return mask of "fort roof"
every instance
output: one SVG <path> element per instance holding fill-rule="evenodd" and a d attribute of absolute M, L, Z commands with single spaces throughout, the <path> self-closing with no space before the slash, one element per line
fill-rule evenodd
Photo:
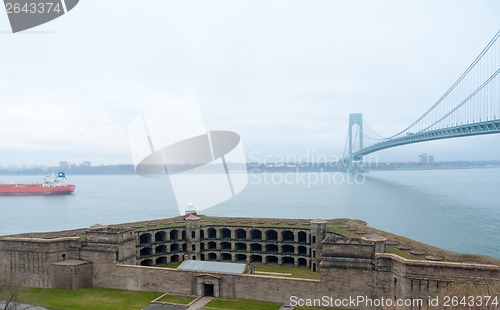
<path fill-rule="evenodd" d="M 500 266 L 500 260 L 486 256 L 455 253 L 400 236 L 396 235 L 367 226 L 365 221 L 341 218 L 335 219 L 319 220 L 320 224 L 326 222 L 326 229 L 328 233 L 338 234 L 350 238 L 362 238 L 374 242 L 386 239 L 387 252 L 395 254 L 408 259 L 419 260 L 424 260 L 428 257 L 432 258 L 437 257 L 446 261 L 489 264 Z M 278 229 L 287 230 L 302 229 L 307 230 L 312 228 L 311 224 L 319 221 L 312 219 L 257 218 L 229 217 L 219 217 L 198 215 L 201 227 L 227 228 L 232 229 L 254 227 L 258 229 Z M 155 233 L 162 230 L 177 229 L 185 229 L 186 222 L 183 216 L 170 218 L 110 225 L 100 225 L 93 227 L 96 232 L 106 230 L 113 232 L 134 230 L 136 234 L 147 233 Z M 12 240 L 12 238 L 23 238 L 27 241 L 33 241 L 74 237 L 78 237 L 83 241 L 87 240 L 90 228 L 55 232 L 35 233 L 27 233 L 1 237 L 0 241 Z M 426 255 L 414 255 L 418 252 L 427 253 Z"/>
<path fill-rule="evenodd" d="M 179 270 L 190 271 L 195 271 L 211 273 L 241 274 L 245 273 L 246 264 L 231 263 L 223 262 L 206 261 L 190 260 L 185 260 L 178 268 Z"/>

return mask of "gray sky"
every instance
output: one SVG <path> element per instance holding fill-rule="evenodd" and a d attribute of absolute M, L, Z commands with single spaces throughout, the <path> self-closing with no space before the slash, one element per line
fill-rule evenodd
<path fill-rule="evenodd" d="M 6 12 L 0 11 L 0 164 L 41 164 L 56 165 L 61 160 L 76 162 L 90 160 L 94 164 L 131 163 L 127 134 L 128 123 L 141 111 L 172 98 L 193 93 L 197 95 L 208 129 L 233 130 L 241 135 L 248 158 L 267 155 L 342 154 L 347 131 L 348 113 L 361 112 L 372 129 L 383 135 L 393 134 L 412 122 L 437 100 L 468 66 L 500 28 L 500 1 L 177 1 L 81 0 L 77 7 L 64 16 L 27 32 L 11 35 Z M 421 152 L 435 154 L 437 160 L 500 159 L 500 134 L 432 142 L 391 149 L 378 153 L 380 160 L 416 161 Z"/>

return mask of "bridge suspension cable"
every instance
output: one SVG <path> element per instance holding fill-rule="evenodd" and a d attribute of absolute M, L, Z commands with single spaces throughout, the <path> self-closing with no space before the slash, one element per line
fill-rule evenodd
<path fill-rule="evenodd" d="M 384 149 L 401 145 L 439 139 L 496 133 L 500 133 L 500 39 L 500 31 L 498 31 L 481 52 L 462 74 L 442 96 L 424 113 L 407 127 L 392 136 L 384 137 L 376 132 L 363 120 L 361 113 L 354 113 L 350 115 L 350 126 L 356 125 L 356 132 L 352 138 L 353 130 L 349 127 L 346 145 L 350 150 L 349 162 L 368 154 Z M 348 146 L 348 141 L 353 141 L 352 145 Z M 360 140 L 358 149 L 354 150 Z"/>
<path fill-rule="evenodd" d="M 379 141 L 388 139 L 388 138 L 381 135 L 376 132 L 370 127 L 366 121 L 363 121 L 363 127 L 366 129 L 376 137 L 376 138 L 366 133 L 366 130 L 363 133 L 364 136 L 372 140 L 377 140 Z"/>
<path fill-rule="evenodd" d="M 426 116 L 431 116 L 431 112 L 435 111 L 438 106 L 453 93 L 456 88 L 459 95 L 455 94 L 455 97 L 461 97 L 466 96 L 466 90 L 470 89 L 473 84 L 472 79 L 477 80 L 477 75 L 481 76 L 488 72 L 488 63 L 481 63 L 481 60 L 485 59 L 489 62 L 492 69 L 498 68 L 499 56 L 500 49 L 497 43 L 500 36 L 500 32 L 499 30 L 487 45 L 465 71 L 441 97 L 423 114 L 416 120 L 404 129 L 393 135 L 386 138 L 387 139 L 391 139 L 410 132 L 413 133 L 427 130 L 433 127 L 456 111 L 474 96 L 495 78 L 498 73 L 498 69 L 491 75 L 489 79 L 474 91 L 454 109 L 442 117 L 437 117 L 433 120 L 425 120 Z M 473 108 L 469 108 L 465 113 L 466 118 L 471 117 Z M 464 81 L 463 88 L 460 88 L 462 82 Z M 484 57 L 490 52 L 489 57 Z M 472 75 L 471 79 L 466 78 Z M 412 130 L 416 128 L 420 128 L 417 130 Z M 476 72 L 472 71 L 477 68 Z M 425 126 L 417 126 L 423 124 Z M 454 124 L 458 123 L 456 120 Z"/>

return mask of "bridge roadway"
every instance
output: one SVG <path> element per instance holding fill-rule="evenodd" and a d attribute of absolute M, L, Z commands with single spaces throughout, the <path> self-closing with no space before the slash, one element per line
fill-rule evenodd
<path fill-rule="evenodd" d="M 404 136 L 383 141 L 380 142 L 359 150 L 353 154 L 354 159 L 360 159 L 362 156 L 385 149 L 403 145 L 428 141 L 478 135 L 482 135 L 500 133 L 500 120 L 494 120 L 465 124 L 449 127 L 414 133 L 408 133 Z"/>

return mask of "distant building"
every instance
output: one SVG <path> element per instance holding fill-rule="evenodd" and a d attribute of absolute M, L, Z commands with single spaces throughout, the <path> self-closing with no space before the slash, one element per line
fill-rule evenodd
<path fill-rule="evenodd" d="M 434 162 L 434 155 L 429 155 L 428 158 L 428 164 L 433 164 Z"/>
<path fill-rule="evenodd" d="M 69 168 L 69 163 L 66 161 L 60 161 L 60 166 L 58 166 L 62 169 L 66 169 Z"/>
<path fill-rule="evenodd" d="M 83 161 L 81 165 L 83 167 L 91 167 L 91 162 L 89 161 Z"/>
<path fill-rule="evenodd" d="M 434 162 L 434 155 L 429 155 L 425 153 L 419 155 L 419 164 L 427 165 L 429 164 L 433 164 Z"/>
<path fill-rule="evenodd" d="M 428 164 L 428 157 L 426 153 L 422 153 L 424 154 L 419 155 L 419 163 L 422 164 Z"/>

